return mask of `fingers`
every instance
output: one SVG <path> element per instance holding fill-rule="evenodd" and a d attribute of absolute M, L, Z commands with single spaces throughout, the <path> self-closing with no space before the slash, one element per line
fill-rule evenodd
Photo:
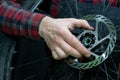
<path fill-rule="evenodd" d="M 65 58 L 69 56 L 59 47 L 55 47 L 55 50 L 56 52 L 60 58 Z"/>
<path fill-rule="evenodd" d="M 53 58 L 57 60 L 62 59 L 68 57 L 68 56 L 61 48 L 57 47 L 55 47 L 55 51 L 52 52 Z"/>
<path fill-rule="evenodd" d="M 83 20 L 73 19 L 66 19 L 68 20 L 62 19 L 57 19 L 52 21 L 53 24 L 49 24 L 49 26 L 47 23 L 47 28 L 45 23 L 44 26 L 46 26 L 41 28 L 42 30 L 40 31 L 44 31 L 41 34 L 42 36 L 45 40 L 49 48 L 51 49 L 53 58 L 57 60 L 64 58 L 66 58 L 68 55 L 79 58 L 81 57 L 81 54 L 87 56 L 85 57 L 89 57 L 90 56 L 90 52 L 83 46 L 77 38 L 73 35 L 71 35 L 73 34 L 69 31 L 75 28 L 76 27 L 80 28 L 84 28 L 92 30 L 94 29 L 89 25 L 87 21 Z"/>
<path fill-rule="evenodd" d="M 67 43 L 75 49 L 81 54 L 87 57 L 91 56 L 90 55 L 90 52 L 84 47 L 82 43 L 80 43 L 80 41 L 73 35 L 72 34 L 69 30 L 67 31 L 65 32 L 67 33 L 63 33 L 67 35 L 62 35 L 62 36 Z"/>
<path fill-rule="evenodd" d="M 52 56 L 55 60 L 59 60 L 60 58 L 55 51 L 52 51 Z"/>
<path fill-rule="evenodd" d="M 81 57 L 81 55 L 77 50 L 72 47 L 67 43 L 63 40 L 62 39 L 60 46 L 62 50 L 64 50 L 65 53 L 69 55 L 74 57 L 79 58 Z"/>
<path fill-rule="evenodd" d="M 60 44 L 59 47 L 55 47 L 53 51 L 52 49 L 52 52 L 53 58 L 57 60 L 65 58 L 69 56 L 69 55 L 74 57 L 79 58 L 81 57 L 81 54 L 67 43 L 63 40 L 60 40 L 58 44 Z"/>
<path fill-rule="evenodd" d="M 70 19 L 73 24 L 73 27 L 84 28 L 86 29 L 93 30 L 93 26 L 92 28 L 86 20 L 74 19 Z"/>

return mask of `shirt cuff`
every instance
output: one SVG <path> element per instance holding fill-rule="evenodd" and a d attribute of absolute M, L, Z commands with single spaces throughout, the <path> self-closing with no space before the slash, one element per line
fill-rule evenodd
<path fill-rule="evenodd" d="M 31 39 L 39 40 L 40 39 L 40 35 L 39 35 L 39 25 L 40 25 L 41 21 L 45 16 L 44 14 L 34 13 L 31 14 L 30 18 L 28 19 L 30 21 L 28 22 L 28 35 Z M 29 19 L 30 19 L 30 20 Z"/>

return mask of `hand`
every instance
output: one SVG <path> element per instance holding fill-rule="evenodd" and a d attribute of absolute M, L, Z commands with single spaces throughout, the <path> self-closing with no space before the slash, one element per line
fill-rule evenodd
<path fill-rule="evenodd" d="M 89 30 L 93 30 L 93 28 L 89 25 L 87 21 L 78 19 L 70 18 L 61 19 L 57 19 L 51 18 L 46 16 L 46 17 L 43 18 L 39 27 L 39 33 L 41 37 L 45 40 L 52 53 L 53 58 L 57 60 L 65 58 L 69 56 L 69 55 L 74 57 L 79 58 L 83 55 L 87 57 L 91 56 L 90 55 L 90 53 L 81 43 L 70 31 L 74 29 L 75 27 L 89 29 Z"/>

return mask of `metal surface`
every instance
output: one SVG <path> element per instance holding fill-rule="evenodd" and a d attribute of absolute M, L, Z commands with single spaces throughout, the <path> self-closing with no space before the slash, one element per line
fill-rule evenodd
<path fill-rule="evenodd" d="M 92 59 L 86 62 L 82 62 L 78 60 L 80 59 L 73 59 L 71 58 L 67 59 L 67 61 L 68 65 L 74 68 L 79 69 L 87 69 L 97 66 L 106 60 L 113 50 L 114 46 L 115 48 L 116 36 L 116 29 L 114 28 L 114 24 L 108 19 L 105 17 L 101 15 L 89 15 L 85 16 L 81 19 L 89 20 L 93 20 L 97 23 L 95 24 L 96 26 L 95 31 L 84 30 L 84 31 L 76 37 L 80 40 L 82 37 L 83 39 L 83 35 L 85 37 L 84 40 L 84 42 L 83 42 L 86 47 L 86 45 L 89 46 L 88 48 L 91 53 L 91 56 L 95 57 L 93 58 L 95 59 Z M 110 33 L 101 39 L 100 40 L 98 39 L 100 35 L 99 34 L 98 35 L 99 31 L 98 27 L 100 27 L 99 24 L 102 23 L 107 27 L 107 28 L 109 32 Z M 103 54 L 98 54 L 92 51 L 92 49 L 98 46 L 102 47 L 102 45 L 99 45 L 104 42 L 107 41 L 108 41 L 108 46 L 107 44 L 106 50 L 103 50 L 105 51 L 101 53 Z M 85 34 L 89 34 L 88 36 Z M 91 38 L 90 36 L 91 34 Z M 92 39 L 93 38 L 95 39 Z M 104 45 L 103 46 L 104 48 Z"/>

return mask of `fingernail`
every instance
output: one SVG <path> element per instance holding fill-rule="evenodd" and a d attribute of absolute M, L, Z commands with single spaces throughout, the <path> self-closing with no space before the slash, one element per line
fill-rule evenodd
<path fill-rule="evenodd" d="M 85 55 L 86 57 L 90 57 L 91 56 L 90 51 L 87 50 L 86 54 Z"/>
<path fill-rule="evenodd" d="M 94 30 L 94 28 L 90 26 L 91 30 Z"/>
<path fill-rule="evenodd" d="M 90 57 L 91 55 L 92 54 L 87 54 L 86 57 Z"/>

